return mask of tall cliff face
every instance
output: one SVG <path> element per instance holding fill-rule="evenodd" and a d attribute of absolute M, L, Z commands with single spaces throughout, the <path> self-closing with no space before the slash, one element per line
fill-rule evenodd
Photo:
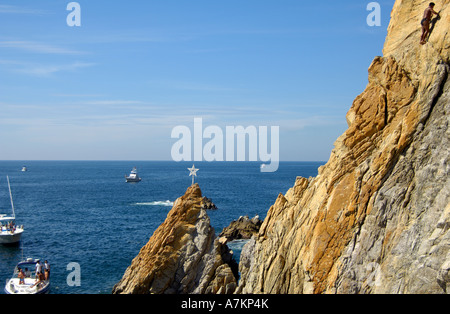
<path fill-rule="evenodd" d="M 233 293 L 237 285 L 236 280 L 230 265 L 232 261 L 228 248 L 217 240 L 206 211 L 201 205 L 203 200 L 201 191 L 197 183 L 186 190 L 185 195 L 176 200 L 164 223 L 156 230 L 150 240 L 141 250 L 126 271 L 122 279 L 113 289 L 113 294 L 208 294 Z"/>
<path fill-rule="evenodd" d="M 356 98 L 347 116 L 349 128 L 336 142 L 328 163 L 319 169 L 319 176 L 309 179 L 299 178 L 285 196 L 281 194 L 270 209 L 258 235 L 243 248 L 240 265 L 241 277 L 238 292 L 243 293 L 441 293 L 450 291 L 450 232 L 450 187 L 449 176 L 450 134 L 448 130 L 450 105 L 450 84 L 448 79 L 450 51 L 450 2 L 436 4 L 436 8 L 441 14 L 441 19 L 434 21 L 428 44 L 419 45 L 421 32 L 420 21 L 429 1 L 409 0 L 396 0 L 382 57 L 375 58 L 369 69 L 369 83 L 364 92 Z"/>

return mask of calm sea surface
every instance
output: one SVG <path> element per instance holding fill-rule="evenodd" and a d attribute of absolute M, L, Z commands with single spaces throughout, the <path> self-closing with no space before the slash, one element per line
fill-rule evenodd
<path fill-rule="evenodd" d="M 52 294 L 85 293 L 89 294 L 110 293 L 113 287 L 121 278 L 133 259 L 147 242 L 155 230 L 165 219 L 175 200 L 184 194 L 191 183 L 188 169 L 193 163 L 158 162 L 60 161 L 32 161 L 28 162 L 0 161 L 0 213 L 11 214 L 6 176 L 9 174 L 16 212 L 17 224 L 26 226 L 21 243 L 18 247 L 0 246 L 0 293 L 2 293 L 7 279 L 11 276 L 15 266 L 22 258 L 32 257 L 49 260 L 51 267 Z M 219 209 L 208 212 L 217 234 L 233 220 L 246 215 L 251 218 L 258 214 L 263 219 L 280 192 L 285 193 L 294 183 L 297 176 L 309 177 L 317 175 L 317 169 L 323 162 L 283 162 L 276 173 L 260 173 L 259 163 L 246 162 L 222 163 L 195 163 L 199 169 L 197 181 L 204 195 L 212 199 Z M 67 283 L 67 278 L 73 269 L 67 270 L 67 264 L 77 262 L 81 268 L 81 287 L 70 287 Z M 136 184 L 125 183 L 124 175 L 129 173 L 135 165 L 144 181 Z M 232 249 L 239 251 L 241 242 L 231 243 Z M 28 172 L 20 172 L 22 166 L 28 166 Z"/>

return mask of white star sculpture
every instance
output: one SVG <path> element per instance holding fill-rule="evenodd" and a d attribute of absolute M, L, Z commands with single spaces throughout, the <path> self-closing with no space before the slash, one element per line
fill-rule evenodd
<path fill-rule="evenodd" d="M 197 171 L 199 171 L 199 169 L 196 169 L 195 166 L 194 164 L 192 168 L 188 168 L 189 172 L 190 170 L 190 175 L 188 176 L 192 176 L 192 185 L 194 184 L 194 180 L 197 175 Z"/>

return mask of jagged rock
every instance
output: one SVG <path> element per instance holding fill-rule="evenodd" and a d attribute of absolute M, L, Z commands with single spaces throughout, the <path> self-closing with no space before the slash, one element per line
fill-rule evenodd
<path fill-rule="evenodd" d="M 191 293 L 198 294 L 233 293 L 236 287 L 237 265 L 235 265 L 234 273 L 230 267 L 233 263 L 230 251 L 227 246 L 221 243 L 216 239 L 214 230 L 211 226 L 209 217 L 201 206 L 202 194 L 197 183 L 186 190 L 185 195 L 176 200 L 164 223 L 155 231 L 148 243 L 144 246 L 128 268 L 120 282 L 113 288 L 113 294 L 187 294 Z"/>
<path fill-rule="evenodd" d="M 449 282 L 450 246 L 449 220 L 450 214 L 450 166 L 448 162 L 450 151 L 450 83 L 448 78 L 450 53 L 450 2 L 440 3 L 441 20 L 437 20 L 427 45 L 419 45 L 421 32 L 420 19 L 429 2 L 415 0 L 407 1 L 397 0 L 394 6 L 383 56 L 375 58 L 369 69 L 369 82 L 364 92 L 356 98 L 347 116 L 349 128 L 336 142 L 328 163 L 319 169 L 318 176 L 310 179 L 298 178 L 294 186 L 284 195 L 280 194 L 274 205 L 270 208 L 258 234 L 242 250 L 240 267 L 241 277 L 237 293 L 446 293 Z"/>
<path fill-rule="evenodd" d="M 201 206 L 203 209 L 212 210 L 216 210 L 218 209 L 216 205 L 212 202 L 212 200 L 206 197 L 203 197 L 201 204 Z"/>
<path fill-rule="evenodd" d="M 237 220 L 231 222 L 229 226 L 223 229 L 219 236 L 227 239 L 227 241 L 231 241 L 241 239 L 250 239 L 254 235 L 258 233 L 262 222 L 259 218 L 259 216 L 256 216 L 250 220 L 248 216 L 242 216 Z"/>

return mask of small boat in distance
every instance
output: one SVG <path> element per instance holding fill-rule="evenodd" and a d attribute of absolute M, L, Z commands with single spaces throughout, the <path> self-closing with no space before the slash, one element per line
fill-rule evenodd
<path fill-rule="evenodd" d="M 127 183 L 140 182 L 142 180 L 139 176 L 137 172 L 137 168 L 135 167 L 134 167 L 131 172 L 129 176 L 125 175 L 126 181 Z"/>
<path fill-rule="evenodd" d="M 27 172 L 28 171 L 26 166 L 23 166 L 21 171 L 23 172 Z"/>
<path fill-rule="evenodd" d="M 50 289 L 50 284 L 49 273 L 44 274 L 44 265 L 40 264 L 40 260 L 36 259 L 29 258 L 25 261 L 21 262 L 15 267 L 14 271 L 13 278 L 7 280 L 6 285 L 4 290 L 6 294 L 44 294 L 49 293 Z M 38 268 L 40 269 L 40 273 L 36 273 Z"/>
<path fill-rule="evenodd" d="M 8 184 L 10 199 L 12 211 L 12 216 L 8 216 L 5 214 L 0 214 L 0 244 L 9 245 L 15 244 L 20 242 L 22 233 L 24 232 L 23 226 L 16 226 L 15 221 L 15 213 L 10 184 L 8 175 L 7 180 Z"/>

